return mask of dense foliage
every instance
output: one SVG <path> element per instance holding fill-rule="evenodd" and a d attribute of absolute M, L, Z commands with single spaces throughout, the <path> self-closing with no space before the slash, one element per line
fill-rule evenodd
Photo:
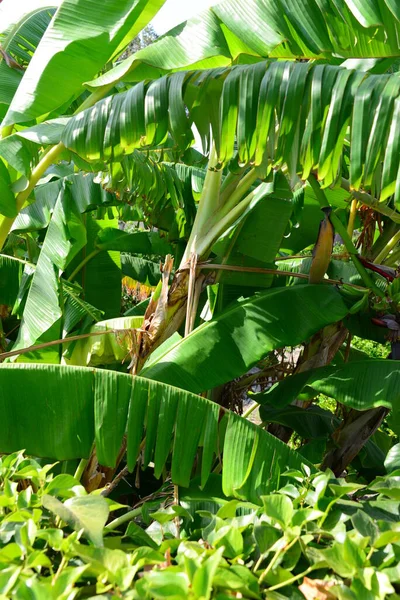
<path fill-rule="evenodd" d="M 400 93 L 399 64 L 400 12 L 397 0 L 224 0 L 157 39 L 149 24 L 165 0 L 32 0 L 28 3 L 2 0 L 0 10 L 0 435 L 3 510 L 0 584 L 4 597 L 29 598 L 117 595 L 129 598 L 301 598 L 396 598 L 398 578 L 397 442 L 400 436 Z M 119 515 L 110 523 L 109 510 Z"/>
<path fill-rule="evenodd" d="M 367 484 L 336 478 L 329 472 L 313 474 L 305 466 L 302 471 L 292 470 L 282 473 L 279 491 L 260 497 L 261 506 L 237 500 L 229 500 L 222 495 L 218 476 L 214 476 L 205 490 L 200 490 L 195 480 L 182 496 L 179 506 L 172 504 L 171 486 L 167 483 L 150 498 L 142 500 L 134 510 L 117 517 L 124 506 L 97 493 L 88 494 L 78 480 L 67 474 L 54 475 L 54 466 L 41 464 L 18 453 L 2 458 L 0 466 L 1 477 L 0 560 L 1 569 L 0 590 L 4 597 L 48 599 L 115 597 L 135 599 L 223 599 L 239 597 L 252 599 L 343 598 L 349 599 L 397 597 L 400 575 L 398 548 L 399 530 L 398 449 L 386 463 L 389 473 Z"/>

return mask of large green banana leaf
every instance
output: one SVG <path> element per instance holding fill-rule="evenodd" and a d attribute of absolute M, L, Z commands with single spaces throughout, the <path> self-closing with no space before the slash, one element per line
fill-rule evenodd
<path fill-rule="evenodd" d="M 68 118 L 54 119 L 26 129 L 18 131 L 0 140 L 0 155 L 17 171 L 25 176 L 29 177 L 33 167 L 37 164 L 40 150 L 43 145 L 52 145 L 58 143 L 67 122 Z"/>
<path fill-rule="evenodd" d="M 289 405 L 301 392 L 306 385 L 318 392 L 334 398 L 338 402 L 356 410 L 365 410 L 379 406 L 383 406 L 392 410 L 392 425 L 398 435 L 400 431 L 399 405 L 400 401 L 400 361 L 381 359 L 370 359 L 366 361 L 354 361 L 333 366 L 324 367 L 289 376 L 266 392 L 252 396 L 256 401 L 262 403 L 267 403 L 275 407 L 283 407 Z"/>
<path fill-rule="evenodd" d="M 109 219 L 105 217 L 97 221 L 92 213 L 88 213 L 85 220 L 87 244 L 69 265 L 68 274 L 72 276 L 72 271 L 87 257 L 92 254 L 94 255 L 75 276 L 74 281 L 82 286 L 85 300 L 103 312 L 103 318 L 108 319 L 120 314 L 122 289 L 121 278 L 121 267 L 120 252 L 111 250 L 99 251 L 97 244 L 99 235 L 105 230 L 118 229 L 118 222 L 116 218 Z"/>
<path fill-rule="evenodd" d="M 260 199 L 259 201 L 236 226 L 232 227 L 215 245 L 211 251 L 216 254 L 215 262 L 238 267 L 268 269 L 274 269 L 274 262 L 282 243 L 284 235 L 288 228 L 291 215 L 293 210 L 292 193 L 285 177 L 278 172 L 274 180 L 274 190 L 272 194 Z M 223 270 L 218 273 L 216 281 L 218 285 L 216 300 L 212 307 L 212 312 L 214 316 L 222 311 L 234 301 L 242 296 L 247 297 L 258 291 L 270 287 L 274 279 L 273 275 L 260 272 L 255 274 L 248 271 L 235 271 Z"/>
<path fill-rule="evenodd" d="M 182 159 L 195 166 L 189 166 L 185 164 L 175 162 L 178 158 L 175 152 L 171 152 L 169 148 L 165 148 L 161 157 L 159 152 L 149 153 L 136 150 L 123 158 L 121 162 L 103 163 L 102 167 L 101 182 L 106 189 L 114 191 L 118 200 L 132 202 L 140 217 L 124 220 L 143 220 L 159 229 L 169 231 L 173 239 L 190 235 L 188 234 L 196 213 L 194 202 L 194 198 L 198 199 L 202 188 L 205 172 L 200 166 L 205 160 L 204 156 L 192 148 L 188 149 Z"/>
<path fill-rule="evenodd" d="M 27 3 L 10 0 L 3 0 L 0 10 L 0 43 L 2 48 L 14 62 L 9 65 L 0 56 L 0 121 L 3 119 L 22 78 L 24 69 L 29 62 L 54 13 L 54 8 L 59 4 L 59 0 L 52 2 L 37 0 Z"/>
<path fill-rule="evenodd" d="M 211 67 L 226 66 L 232 63 L 253 62 L 262 58 L 324 58 L 330 60 L 334 57 L 359 58 L 396 57 L 400 55 L 398 40 L 400 28 L 400 8 L 397 0 L 368 0 L 364 2 L 347 0 L 267 0 L 225 0 L 176 27 L 150 46 L 141 50 L 89 84 L 93 88 L 113 83 L 121 79 L 133 81 L 157 76 L 169 70 L 192 67 L 206 69 Z"/>
<path fill-rule="evenodd" d="M 37 13 L 47 9 L 57 8 L 60 4 L 62 0 L 32 0 L 28 3 L 18 2 L 14 2 L 14 0 L 2 0 L 0 11 L 0 41 L 3 48 L 7 51 L 12 40 L 18 33 L 25 23 L 29 21 L 31 17 Z"/>
<path fill-rule="evenodd" d="M 145 194 L 154 204 L 159 204 L 163 197 L 169 192 L 179 200 L 182 193 L 182 184 L 178 175 L 176 168 L 173 164 L 167 164 L 160 159 L 160 156 L 149 155 L 139 151 L 135 151 L 121 161 L 121 164 L 115 163 L 110 166 L 109 170 L 103 177 L 103 183 L 107 189 L 112 189 L 119 193 L 122 200 L 126 195 L 127 187 L 129 191 L 129 198 L 133 194 L 139 197 Z M 164 160 L 168 160 L 168 150 L 167 148 Z"/>
<path fill-rule="evenodd" d="M 22 317 L 22 321 L 15 349 L 30 346 L 39 340 L 44 341 L 60 338 L 70 331 L 72 321 L 68 318 L 68 327 L 61 332 L 61 320 L 66 309 L 70 312 L 74 307 L 74 316 L 81 314 L 94 317 L 98 308 L 109 318 L 120 314 L 121 294 L 121 271 L 120 250 L 142 254 L 164 255 L 173 249 L 157 232 L 136 231 L 129 234 L 119 230 L 117 219 L 94 220 L 89 213 L 84 223 L 80 213 L 99 204 L 108 203 L 111 195 L 104 192 L 98 184 L 94 184 L 92 176 L 73 175 L 39 186 L 37 190 L 38 202 L 28 207 L 20 216 L 14 227 L 29 231 L 49 225 Z M 86 302 L 81 301 L 79 289 L 74 291 L 60 281 L 60 273 L 66 270 L 69 275 L 91 252 L 93 257 L 76 275 L 75 280 L 82 284 Z M 13 305 L 16 298 L 15 265 L 11 274 L 10 265 L 3 262 L 2 269 L 7 274 L 6 283 L 10 276 L 14 282 L 4 303 Z M 52 332 L 55 337 L 44 340 L 42 336 L 54 326 L 58 328 Z M 64 305 L 63 297 L 67 293 L 69 305 Z"/>
<path fill-rule="evenodd" d="M 63 297 L 63 301 L 62 305 L 63 309 L 63 316 L 62 337 L 65 338 L 69 334 L 76 329 L 77 325 L 83 321 L 85 327 L 88 323 L 97 322 L 101 319 L 102 313 L 99 309 L 91 305 L 81 298 L 81 288 L 68 282 L 63 282 L 62 287 Z"/>
<path fill-rule="evenodd" d="M 114 315 L 119 313 L 121 293 L 121 274 L 119 264 L 119 253 L 103 252 L 87 265 L 85 283 L 91 290 L 85 294 L 85 301 L 81 297 L 83 289 L 60 278 L 61 273 L 73 264 L 74 256 L 77 263 L 82 262 L 79 253 L 84 246 L 91 252 L 91 247 L 85 244 L 97 239 L 98 230 L 103 223 L 109 227 L 113 223 L 117 226 L 116 221 L 96 221 L 94 232 L 91 218 L 87 219 L 85 226 L 71 192 L 75 186 L 60 186 L 53 188 L 58 195 L 52 216 L 33 276 L 31 286 L 27 285 L 26 277 L 19 288 L 18 284 L 21 280 L 21 273 L 14 264 L 21 264 L 15 259 L 4 257 L 0 263 L 0 272 L 7 287 L 6 303 L 13 305 L 20 293 L 27 296 L 25 305 L 19 313 L 22 319 L 17 340 L 13 349 L 26 347 L 39 342 L 45 342 L 66 337 L 83 318 L 85 326 L 101 319 L 101 311 L 110 312 Z M 43 359 L 47 362 L 60 362 L 60 349 L 53 348 L 22 355 L 16 360 L 25 361 Z"/>
<path fill-rule="evenodd" d="M 53 214 L 38 261 L 28 295 L 18 336 L 14 349 L 31 346 L 45 334 L 55 328 L 52 333 L 56 335 L 54 339 L 59 338 L 61 333 L 61 320 L 63 313 L 60 303 L 60 297 L 61 291 L 58 270 L 63 271 L 71 260 L 86 243 L 86 232 L 80 217 L 71 205 L 71 198 L 68 187 L 60 191 Z"/>
<path fill-rule="evenodd" d="M 344 318 L 348 310 L 337 290 L 327 285 L 301 285 L 286 288 L 272 289 L 236 303 L 229 309 L 213 320 L 202 325 L 167 351 L 148 367 L 144 367 L 141 374 L 152 379 L 175 385 L 196 393 L 218 386 L 243 374 L 271 350 L 302 343 L 323 327 Z"/>
<path fill-rule="evenodd" d="M 164 384 L 115 372 L 90 368 L 47 365 L 4 365 L 0 366 L 0 409 L 2 416 L 0 423 L 0 452 L 11 452 L 23 447 L 30 454 L 62 460 L 89 456 L 94 438 L 100 464 L 114 466 L 126 431 L 128 464 L 130 469 L 134 468 L 141 444 L 144 439 L 144 467 L 153 461 L 156 477 L 160 476 L 168 458 L 171 457 L 172 481 L 179 485 L 188 486 L 198 447 L 203 447 L 201 469 L 203 487 L 207 480 L 217 456 L 222 450 L 223 462 L 223 490 L 226 495 L 245 499 L 259 504 L 261 495 L 273 489 L 281 472 L 287 467 L 298 468 L 306 461 L 292 449 L 250 422 L 228 412 L 223 419 L 227 421 L 225 437 L 219 430 L 219 406 L 203 398 Z"/>
<path fill-rule="evenodd" d="M 115 228 L 106 228 L 99 232 L 96 242 L 96 246 L 99 250 L 106 251 L 110 250 L 134 253 L 135 254 L 158 255 L 165 255 L 172 252 L 172 246 L 157 232 L 151 232 L 138 230 L 128 233 Z"/>
<path fill-rule="evenodd" d="M 212 252 L 217 255 L 215 262 L 230 265 L 250 267 L 273 268 L 273 264 L 281 246 L 293 210 L 292 193 L 285 177 L 279 171 L 274 178 L 274 187 L 272 193 L 260 200 L 237 226 L 231 228 L 212 248 Z M 261 288 L 270 286 L 274 276 L 267 274 L 232 271 L 221 271 L 218 276 L 218 303 L 220 307 L 225 305 L 225 301 L 221 301 L 221 296 L 228 298 L 233 290 L 231 286 Z M 243 295 L 248 295 L 248 290 L 243 290 Z"/>
<path fill-rule="evenodd" d="M 56 201 L 64 183 L 68 185 L 73 202 L 79 212 L 84 213 L 102 207 L 108 207 L 116 202 L 115 196 L 105 190 L 98 184 L 93 181 L 93 176 L 83 173 L 75 173 L 61 178 L 55 179 L 37 186 L 34 191 L 35 201 L 24 208 L 20 213 L 14 223 L 12 231 L 19 232 L 29 232 L 44 229 L 49 225 Z"/>
<path fill-rule="evenodd" d="M 124 203 L 125 199 L 131 204 L 135 199 L 135 209 L 153 225 L 165 229 L 172 229 L 172 234 L 179 236 L 179 232 L 192 224 L 195 214 L 194 196 L 198 195 L 201 190 L 204 171 L 198 167 L 192 167 L 179 163 L 175 164 L 157 161 L 143 152 L 135 151 L 121 162 L 108 165 L 104 163 L 97 165 L 103 172 L 94 183 L 94 176 L 73 172 L 73 164 L 54 167 L 48 171 L 34 191 L 35 202 L 22 209 L 13 226 L 13 231 L 32 231 L 44 228 L 49 224 L 51 216 L 59 190 L 64 181 L 72 183 L 71 194 L 80 212 L 87 212 L 101 206 L 117 205 L 120 209 L 131 208 Z M 29 176 L 33 166 L 37 163 L 39 149 L 42 144 L 53 144 L 59 141 L 67 119 L 59 118 L 17 132 L 0 141 L 0 155 L 20 173 Z M 4 194 L 0 202 L 0 213 L 4 210 L 15 211 L 15 198 Z M 203 161 L 205 157 L 191 150 L 187 158 L 196 162 Z M 89 170 L 96 165 L 82 164 L 83 170 Z M 68 153 L 64 153 L 66 159 L 80 159 L 75 154 L 71 158 Z M 173 159 L 167 152 L 165 158 L 169 160 Z"/>
<path fill-rule="evenodd" d="M 66 146 L 87 160 L 120 160 L 124 153 L 131 153 L 135 148 L 165 144 L 169 134 L 183 151 L 188 147 L 188 134 L 194 122 L 208 145 L 211 125 L 218 154 L 222 164 L 234 157 L 239 163 L 261 165 L 267 158 L 270 165 L 280 166 L 286 162 L 291 172 L 298 172 L 304 180 L 314 170 L 325 187 L 334 184 L 340 175 L 343 152 L 347 146 L 346 135 L 351 141 L 350 179 L 352 187 L 381 189 L 380 200 L 384 201 L 396 192 L 396 202 L 400 207 L 400 184 L 396 185 L 400 156 L 397 133 L 400 126 L 400 80 L 396 73 L 391 75 L 373 75 L 355 70 L 319 64 L 280 62 L 261 63 L 224 69 L 171 74 L 144 85 L 140 83 L 125 93 L 107 98 L 69 121 L 61 138 Z"/>
<path fill-rule="evenodd" d="M 152 18 L 166 0 L 104 0 L 100 3 L 96 0 L 63 0 L 45 33 L 24 75 L 4 120 L 4 125 L 28 121 L 49 113 L 60 107 L 65 103 L 72 100 L 83 91 L 83 82 L 94 77 L 103 66 L 123 49 Z"/>

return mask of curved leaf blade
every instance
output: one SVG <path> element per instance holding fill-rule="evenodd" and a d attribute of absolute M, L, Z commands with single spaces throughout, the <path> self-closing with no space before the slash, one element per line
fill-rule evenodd
<path fill-rule="evenodd" d="M 392 409 L 396 416 L 398 411 L 397 405 L 400 399 L 400 361 L 381 359 L 368 359 L 319 368 L 288 377 L 274 386 L 268 392 L 252 396 L 257 402 L 270 404 L 281 408 L 290 404 L 301 392 L 306 385 L 318 392 L 334 398 L 338 402 L 356 410 L 366 410 L 380 406 L 384 406 Z"/>
<path fill-rule="evenodd" d="M 198 447 L 213 440 L 202 468 L 202 483 L 206 482 L 215 460 L 213 456 L 222 439 L 217 441 L 216 429 L 219 406 L 205 399 L 174 387 L 146 379 L 115 372 L 90 368 L 35 364 L 1 364 L 0 369 L 1 386 L 0 391 L 0 452 L 11 452 L 24 445 L 28 454 L 65 459 L 88 457 L 95 437 L 99 463 L 114 467 L 123 434 L 126 430 L 129 469 L 134 469 L 140 445 L 144 446 L 145 455 L 154 460 L 156 473 L 161 473 L 167 456 L 172 456 L 173 483 L 188 487 Z M 224 458 L 223 469 L 223 485 L 225 494 L 247 499 L 259 505 L 261 495 L 267 493 L 278 484 L 279 472 L 287 467 L 300 469 L 305 460 L 293 450 L 254 424 L 233 414 L 229 414 L 229 430 L 221 449 Z M 188 436 L 188 420 L 193 409 L 196 416 L 196 435 Z M 241 446 L 234 441 L 245 436 L 246 445 L 253 449 L 251 455 L 242 454 Z M 164 418 L 149 419 L 149 411 L 154 401 Z M 164 430 L 165 418 L 169 424 L 168 430 Z M 63 422 L 62 433 L 58 426 Z"/>
<path fill-rule="evenodd" d="M 238 303 L 215 319 L 202 325 L 162 355 L 149 368 L 144 367 L 141 373 L 145 377 L 166 383 L 175 384 L 179 381 L 179 386 L 195 393 L 214 388 L 243 374 L 268 352 L 273 349 L 302 343 L 324 326 L 342 319 L 347 313 L 347 309 L 337 291 L 329 286 L 311 285 L 300 285 L 286 288 L 270 290 Z"/>
<path fill-rule="evenodd" d="M 163 4 L 165 0 L 106 0 L 100 4 L 95 0 L 64 0 L 54 16 L 39 45 L 25 73 L 11 104 L 4 121 L 4 126 L 37 118 L 56 109 L 83 91 L 82 83 L 94 77 L 104 64 L 123 48 L 149 21 Z"/>

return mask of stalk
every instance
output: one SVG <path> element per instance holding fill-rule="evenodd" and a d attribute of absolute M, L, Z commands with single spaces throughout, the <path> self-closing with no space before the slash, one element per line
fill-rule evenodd
<path fill-rule="evenodd" d="M 88 462 L 88 459 L 81 459 L 75 472 L 74 477 L 76 479 L 79 481 L 80 481 L 85 469 Z"/>
<path fill-rule="evenodd" d="M 48 151 L 32 172 L 27 188 L 16 196 L 17 212 L 19 213 L 24 206 L 30 194 L 39 180 L 50 165 L 54 163 L 59 155 L 66 148 L 61 142 Z M 0 251 L 3 247 L 7 237 L 15 221 L 16 217 L 11 218 L 3 217 L 0 221 Z"/>
<path fill-rule="evenodd" d="M 16 198 L 17 210 L 18 214 L 22 209 L 29 196 L 38 182 L 49 166 L 56 162 L 59 156 L 65 148 L 64 143 L 60 142 L 55 146 L 53 146 L 50 150 L 46 151 L 39 163 L 32 172 L 26 189 L 18 194 Z M 74 115 L 90 107 L 103 97 L 114 86 L 111 84 L 93 92 L 78 108 L 75 112 Z M 13 225 L 16 218 L 4 217 L 0 219 L 0 251 L 3 247 L 7 237 Z M 2 129 L 2 137 L 6 137 L 11 133 L 14 126 L 10 125 Z"/>
<path fill-rule="evenodd" d="M 194 256 L 197 261 L 206 259 L 213 244 L 220 234 L 244 212 L 253 198 L 255 192 L 249 195 L 236 206 L 232 207 L 243 195 L 253 183 L 257 177 L 253 169 L 243 177 L 242 181 L 237 185 L 238 176 L 227 176 L 223 192 L 221 194 L 222 171 L 217 169 L 218 161 L 214 145 L 211 152 L 205 181 L 194 224 L 183 256 L 178 270 L 171 285 L 157 301 L 153 297 L 152 308 L 152 314 L 146 314 L 145 320 L 149 323 L 146 332 L 146 336 L 140 342 L 140 348 L 135 372 L 139 372 L 147 358 L 162 342 L 173 334 L 179 327 L 186 315 L 188 320 L 186 332 L 193 326 L 195 309 L 194 309 L 204 284 L 204 275 L 196 272 L 196 268 L 192 268 L 191 278 L 186 269 Z M 191 291 L 190 306 L 188 307 L 188 296 Z M 232 192 L 234 187 L 238 188 Z"/>
<path fill-rule="evenodd" d="M 106 531 L 111 531 L 116 529 L 121 525 L 122 525 L 127 522 L 130 521 L 136 517 L 141 515 L 142 511 L 142 507 L 141 507 L 134 509 L 119 517 L 110 522 L 105 528 Z"/>
<path fill-rule="evenodd" d="M 225 178 L 221 186 L 220 195 L 221 199 L 225 198 L 231 195 L 236 188 L 243 175 L 242 171 L 238 173 L 229 172 Z"/>
<path fill-rule="evenodd" d="M 267 592 L 271 592 L 281 588 L 284 587 L 288 586 L 292 584 L 306 576 L 311 572 L 316 569 L 316 565 L 312 565 L 304 571 L 299 574 L 296 575 L 289 579 L 283 581 L 266 589 Z"/>
<path fill-rule="evenodd" d="M 260 406 L 259 403 L 255 402 L 242 414 L 242 416 L 245 420 L 246 419 Z"/>
<path fill-rule="evenodd" d="M 220 217 L 225 215 L 236 206 L 243 196 L 249 189 L 253 183 L 257 180 L 259 176 L 257 170 L 253 167 L 240 181 L 237 185 L 235 190 L 231 192 L 229 188 L 226 189 L 225 194 L 223 191 L 220 197 L 224 200 L 222 209 L 220 212 Z"/>
<path fill-rule="evenodd" d="M 257 194 L 262 184 L 251 192 L 241 201 L 226 214 L 215 223 L 204 237 L 199 241 L 196 249 L 199 256 L 203 258 L 204 256 L 210 249 L 213 244 L 220 236 L 225 231 L 243 214 Z"/>
<path fill-rule="evenodd" d="M 291 547 L 297 543 L 299 537 L 295 537 L 288 545 L 283 548 L 279 548 L 275 553 L 270 562 L 266 568 L 262 573 L 258 580 L 258 583 L 261 584 L 268 574 L 273 568 L 277 562 L 279 558 L 286 554 Z"/>
<path fill-rule="evenodd" d="M 99 249 L 95 249 L 84 258 L 78 265 L 72 273 L 68 278 L 68 281 L 73 281 L 77 275 L 87 263 L 100 253 L 102 251 Z"/>
<path fill-rule="evenodd" d="M 386 259 L 385 264 L 389 266 L 395 266 L 398 261 L 400 261 L 400 248 L 398 248 Z"/>
<path fill-rule="evenodd" d="M 376 257 L 375 260 L 376 263 L 381 264 L 390 253 L 396 246 L 400 241 L 400 231 L 398 231 L 391 239 L 387 244 Z"/>
<path fill-rule="evenodd" d="M 347 233 L 351 239 L 354 231 L 355 217 L 356 219 L 358 201 L 355 197 L 351 203 L 350 213 L 349 218 L 347 230 Z"/>
<path fill-rule="evenodd" d="M 197 250 L 197 245 L 198 241 L 206 231 L 210 229 L 215 220 L 215 213 L 218 209 L 221 183 L 222 177 L 222 171 L 216 169 L 218 161 L 214 145 L 210 153 L 210 157 L 204 184 L 196 216 L 193 227 L 180 265 L 186 264 L 192 254 L 199 254 Z"/>
<path fill-rule="evenodd" d="M 369 260 L 375 261 L 376 258 L 386 245 L 391 239 L 400 229 L 399 225 L 390 220 L 385 223 L 383 231 L 374 243 L 370 251 L 367 253 L 366 258 Z"/>
<path fill-rule="evenodd" d="M 103 86 L 90 94 L 82 103 L 74 113 L 75 115 L 89 108 L 104 97 L 114 86 L 114 84 L 108 84 L 110 85 Z"/>
<path fill-rule="evenodd" d="M 217 163 L 216 153 L 213 148 L 198 211 L 188 243 L 181 264 L 182 268 L 190 258 L 191 254 L 196 254 L 202 259 L 207 257 L 212 245 L 218 238 L 245 210 L 253 198 L 258 188 L 249 194 L 245 199 L 241 201 L 244 195 L 259 177 L 258 169 L 253 168 L 238 182 L 237 176 L 232 177 L 228 176 L 229 180 L 225 186 L 221 186 L 222 172 L 214 170 L 213 165 Z"/>
<path fill-rule="evenodd" d="M 392 209 L 383 203 L 381 203 L 375 198 L 369 194 L 365 192 L 358 191 L 352 190 L 349 181 L 342 177 L 341 180 L 341 187 L 347 191 L 352 194 L 353 197 L 363 204 L 386 216 L 387 216 L 397 223 L 400 223 L 400 213 Z"/>

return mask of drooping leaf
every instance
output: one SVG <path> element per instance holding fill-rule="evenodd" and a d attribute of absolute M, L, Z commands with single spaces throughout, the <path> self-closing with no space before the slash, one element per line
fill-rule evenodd
<path fill-rule="evenodd" d="M 10 106 L 4 122 L 5 125 L 31 120 L 57 109 L 83 91 L 82 85 L 85 81 L 94 77 L 107 61 L 120 52 L 127 44 L 149 21 L 163 4 L 163 0 L 137 0 L 133 3 L 129 0 L 118 1 L 108 0 L 101 5 L 91 0 L 64 0 L 53 18 L 40 43 L 26 71 Z M 58 84 L 62 78 L 62 85 Z"/>
<path fill-rule="evenodd" d="M 92 175 L 81 173 L 69 173 L 64 177 L 57 179 L 53 179 L 36 187 L 34 191 L 35 201 L 22 209 L 14 223 L 12 230 L 20 232 L 36 231 L 47 227 L 50 221 L 57 197 L 64 181 L 67 182 L 72 199 L 78 211 L 82 213 L 96 209 L 94 208 L 111 206 L 116 203 L 115 197 L 103 189 L 99 184 L 95 183 Z"/>
<path fill-rule="evenodd" d="M 370 359 L 366 361 L 357 361 L 319 368 L 289 376 L 265 393 L 255 394 L 254 398 L 261 403 L 266 402 L 272 406 L 281 408 L 290 404 L 299 395 L 306 385 L 318 392 L 334 398 L 340 403 L 357 410 L 365 410 L 380 406 L 385 406 L 392 409 L 391 419 L 392 429 L 399 430 L 398 404 L 400 377 L 400 361 L 381 359 Z"/>
<path fill-rule="evenodd" d="M 234 304 L 231 308 L 213 320 L 203 324 L 169 350 L 148 368 L 144 367 L 142 371 L 143 376 L 173 384 L 197 393 L 229 381 L 243 374 L 272 349 L 301 343 L 308 339 L 311 335 L 326 325 L 342 319 L 346 315 L 347 310 L 337 291 L 327 286 L 301 285 L 287 288 L 270 290 Z"/>
<path fill-rule="evenodd" d="M 9 453 L 24 445 L 30 454 L 64 460 L 89 456 L 93 440 L 95 439 L 100 464 L 114 466 L 126 430 L 128 465 L 133 470 L 143 439 L 145 457 L 154 462 L 155 471 L 160 475 L 169 455 L 172 459 L 173 482 L 184 487 L 188 485 L 195 458 L 196 449 L 204 444 L 213 455 L 204 456 L 202 484 L 206 483 L 217 451 L 218 417 L 219 407 L 208 400 L 179 389 L 147 379 L 99 369 L 38 364 L 1 364 L 0 369 L 1 384 L 0 393 L 0 409 L 3 417 L 0 421 L 0 451 Z M 227 433 L 223 441 L 219 439 L 220 450 L 224 456 L 223 471 L 223 488 L 226 495 L 247 499 L 259 505 L 261 495 L 274 490 L 281 470 L 287 467 L 299 469 L 305 460 L 293 450 L 249 421 L 230 413 Z M 188 427 L 192 431 L 195 422 L 194 436 L 188 436 Z M 247 447 L 252 449 L 251 453 L 242 452 Z M 195 421 L 190 419 L 193 414 L 197 415 Z M 210 422 L 210 410 L 213 417 Z"/>
<path fill-rule="evenodd" d="M 172 251 L 172 247 L 157 232 L 135 231 L 131 233 L 127 233 L 118 229 L 110 228 L 104 228 L 99 233 L 96 242 L 96 246 L 101 250 L 110 250 L 126 252 L 137 254 L 164 255 Z"/>
<path fill-rule="evenodd" d="M 16 3 L 11 0 L 3 0 L 0 10 L 0 43 L 2 48 L 11 60 L 10 67 L 5 60 L 0 60 L 0 118 L 4 117 L 22 78 L 24 69 L 30 61 L 32 56 L 40 41 L 56 9 L 60 3 L 60 0 L 47 1 L 37 0 L 28 3 Z"/>
<path fill-rule="evenodd" d="M 96 245 L 96 241 L 101 231 L 112 228 L 118 230 L 118 223 L 117 219 L 106 219 L 96 220 L 92 214 L 88 214 L 86 219 L 87 244 L 84 250 L 84 254 L 79 256 L 79 260 L 82 260 L 91 253 L 95 253 L 92 259 L 87 262 L 74 279 L 83 286 L 85 300 L 103 312 L 105 318 L 112 318 L 120 314 L 122 288 L 121 279 L 121 266 L 120 253 L 117 251 L 99 251 Z"/>
<path fill-rule="evenodd" d="M 10 41 L 18 32 L 24 23 L 33 15 L 45 9 L 52 7 L 58 7 L 61 1 L 62 0 L 53 0 L 49 2 L 49 0 L 33 0 L 27 5 L 19 3 L 14 3 L 13 0 L 3 0 L 0 9 L 1 23 L 0 30 L 1 42 L 3 47 L 7 47 L 6 39 Z"/>
<path fill-rule="evenodd" d="M 160 89 L 158 81 L 136 85 L 129 91 L 104 100 L 69 121 L 62 138 L 65 145 L 86 160 L 92 161 L 113 159 L 115 165 L 136 149 L 144 146 L 151 149 L 153 144 L 163 145 L 168 131 L 175 144 L 182 143 L 181 128 L 186 127 L 189 136 L 192 120 L 200 133 L 205 149 L 209 145 L 211 129 L 221 164 L 226 164 L 232 159 L 242 165 L 269 163 L 277 167 L 287 163 L 291 175 L 300 174 L 304 179 L 314 170 L 325 188 L 336 184 L 340 175 L 343 156 L 347 149 L 347 137 L 351 139 L 351 178 L 354 189 L 362 189 L 382 179 L 380 161 L 386 164 L 383 181 L 386 199 L 397 178 L 397 164 L 394 156 L 397 112 L 392 110 L 400 91 L 397 74 L 372 74 L 337 66 L 324 68 L 320 65 L 292 63 L 263 63 L 188 73 L 183 89 L 173 83 L 182 80 L 182 73 L 170 74 L 163 78 L 165 86 Z M 164 115 L 181 99 L 182 93 L 189 117 L 180 127 L 179 140 L 174 138 L 176 132 Z M 144 129 L 129 130 L 129 137 L 123 133 L 127 114 L 138 114 L 143 114 Z M 162 113 L 163 132 L 159 139 L 149 132 L 158 129 Z M 237 115 L 233 117 L 226 103 L 228 99 L 237 105 Z M 157 115 L 152 108 L 155 101 L 153 84 L 157 86 Z M 256 124 L 257 133 L 254 137 L 251 128 Z M 232 143 L 232 139 L 242 140 L 239 145 Z M 191 142 L 187 137 L 187 149 Z"/>
<path fill-rule="evenodd" d="M 33 345 L 55 326 L 56 330 L 51 332 L 57 336 L 49 339 L 57 339 L 61 333 L 61 320 L 63 313 L 60 297 L 62 290 L 59 277 L 59 273 L 65 270 L 69 263 L 84 245 L 86 241 L 86 234 L 80 216 L 71 204 L 71 197 L 67 188 L 61 188 L 54 211 L 39 258 L 28 295 L 17 340 L 13 349 L 27 347 Z"/>
<path fill-rule="evenodd" d="M 146 73 L 155 78 L 169 70 L 187 68 L 193 65 L 202 69 L 225 66 L 234 62 L 241 63 L 254 62 L 263 58 L 331 58 L 335 55 L 350 58 L 399 57 L 396 25 L 400 19 L 400 13 L 395 0 L 360 2 L 339 2 L 327 0 L 322 3 L 300 0 L 294 4 L 288 0 L 266 0 L 262 3 L 252 0 L 225 0 L 171 30 L 150 46 L 130 56 L 112 69 L 89 83 L 92 88 L 101 87 L 121 80 L 140 81 Z"/>
<path fill-rule="evenodd" d="M 264 422 L 278 423 L 295 431 L 304 438 L 313 440 L 324 439 L 330 434 L 339 423 L 339 419 L 331 412 L 323 409 L 316 405 L 305 408 L 290 405 L 282 408 L 276 408 L 268 404 L 260 406 L 260 416 Z"/>
<path fill-rule="evenodd" d="M 19 289 L 24 268 L 24 262 L 14 257 L 5 255 L 0 255 L 0 303 L 9 306 L 13 306 L 18 294 Z"/>
<path fill-rule="evenodd" d="M 91 322 L 96 322 L 100 320 L 102 315 L 101 311 L 84 301 L 81 297 L 82 290 L 78 287 L 63 281 L 64 310 L 63 319 L 62 337 L 66 337 L 71 332 L 72 332 L 79 323 L 84 320 Z"/>
<path fill-rule="evenodd" d="M 156 262 L 140 257 L 127 254 L 121 254 L 121 269 L 123 274 L 145 285 L 152 286 L 156 286 L 161 278 L 160 261 Z"/>
<path fill-rule="evenodd" d="M 29 176 L 33 167 L 38 161 L 40 146 L 48 144 L 57 144 L 61 138 L 63 131 L 68 120 L 67 118 L 59 118 L 22 130 L 0 140 L 0 155 L 19 172 L 27 176 Z"/>

